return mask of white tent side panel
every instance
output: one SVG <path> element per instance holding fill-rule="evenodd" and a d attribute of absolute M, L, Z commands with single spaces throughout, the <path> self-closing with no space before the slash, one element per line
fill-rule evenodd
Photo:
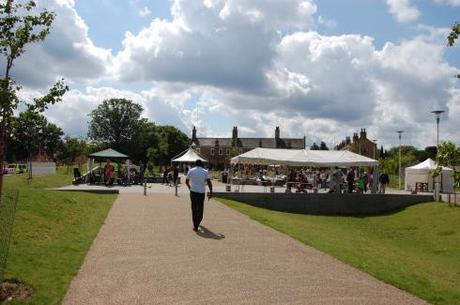
<path fill-rule="evenodd" d="M 431 176 L 431 171 L 437 168 L 436 162 L 431 159 L 426 160 L 413 166 L 406 168 L 405 173 L 405 189 L 409 191 L 416 188 L 416 183 L 428 183 L 428 190 L 429 192 L 433 191 L 434 184 L 432 174 Z M 453 170 L 446 167 L 442 167 L 442 175 L 439 179 L 441 183 L 441 192 L 453 192 Z"/>
<path fill-rule="evenodd" d="M 405 190 L 410 191 L 416 188 L 416 184 L 417 182 L 422 183 L 427 183 L 428 185 L 428 190 L 430 193 L 433 189 L 433 179 L 428 170 L 420 171 L 421 170 L 413 171 L 412 171 L 407 168 L 406 167 L 405 178 Z"/>

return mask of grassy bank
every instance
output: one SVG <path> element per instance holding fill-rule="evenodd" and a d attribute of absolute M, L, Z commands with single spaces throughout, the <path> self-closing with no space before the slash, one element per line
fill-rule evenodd
<path fill-rule="evenodd" d="M 26 301 L 12 303 L 15 304 L 30 304 L 39 305 L 60 304 L 73 277 L 78 271 L 89 248 L 105 218 L 115 198 L 115 195 L 106 195 L 71 192 L 55 192 L 43 190 L 44 188 L 60 186 L 70 184 L 73 176 L 62 174 L 58 174 L 50 177 L 36 177 L 29 182 L 25 176 L 15 176 L 5 177 L 5 189 L 19 189 L 19 200 L 8 265 L 5 279 L 18 279 L 33 288 L 33 297 Z"/>
<path fill-rule="evenodd" d="M 346 263 L 356 267 L 384 281 L 409 292 L 435 304 L 460 304 L 460 261 L 458 257 L 460 250 L 460 208 L 449 208 L 445 204 L 431 203 L 417 205 L 395 214 L 370 217 L 335 217 L 292 214 L 267 210 L 232 201 L 220 199 L 218 200 L 260 222 L 333 256 Z"/>

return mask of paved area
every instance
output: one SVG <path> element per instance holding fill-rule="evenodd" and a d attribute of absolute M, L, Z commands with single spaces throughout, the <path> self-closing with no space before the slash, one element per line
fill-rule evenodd
<path fill-rule="evenodd" d="M 200 233 L 192 232 L 192 226 L 189 199 L 185 193 L 180 193 L 179 197 L 166 193 L 155 193 L 145 197 L 139 194 L 122 193 L 117 199 L 89 252 L 78 274 L 72 282 L 64 301 L 63 305 L 99 304 L 103 305 L 122 304 L 318 304 L 425 304 L 423 301 L 396 288 L 378 281 L 370 276 L 342 263 L 337 260 L 258 223 L 239 213 L 213 200 L 205 203 L 205 216 Z"/>

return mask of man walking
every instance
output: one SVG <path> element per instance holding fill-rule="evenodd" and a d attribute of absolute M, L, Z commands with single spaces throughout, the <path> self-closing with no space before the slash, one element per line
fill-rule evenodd
<path fill-rule="evenodd" d="M 191 204 L 193 224 L 193 230 L 197 231 L 201 222 L 203 218 L 204 202 L 205 197 L 206 185 L 207 184 L 209 189 L 208 198 L 212 198 L 212 184 L 207 170 L 202 167 L 202 160 L 196 160 L 195 167 L 189 170 L 186 177 L 186 184 L 190 191 Z"/>

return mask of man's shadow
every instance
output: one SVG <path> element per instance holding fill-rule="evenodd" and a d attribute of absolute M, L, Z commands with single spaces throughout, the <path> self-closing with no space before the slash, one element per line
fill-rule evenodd
<path fill-rule="evenodd" d="M 201 225 L 198 231 L 195 233 L 201 237 L 211 239 L 220 240 L 225 238 L 225 235 L 224 235 L 220 233 L 215 233 L 211 231 L 205 227 Z"/>

